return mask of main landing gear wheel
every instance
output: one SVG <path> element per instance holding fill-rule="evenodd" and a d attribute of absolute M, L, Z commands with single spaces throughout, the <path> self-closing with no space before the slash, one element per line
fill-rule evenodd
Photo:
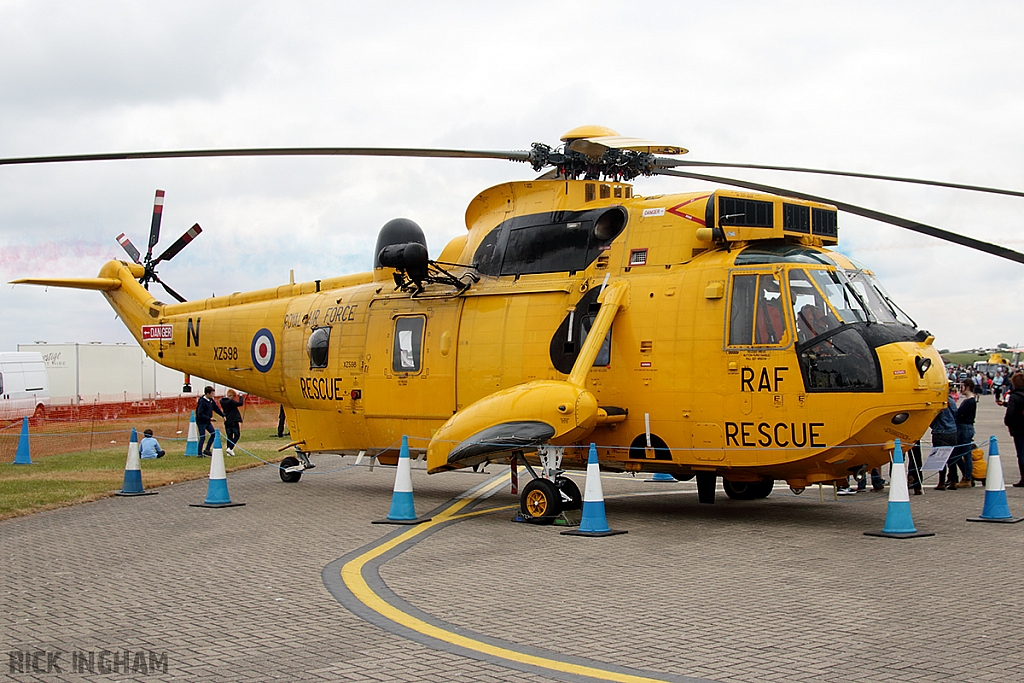
<path fill-rule="evenodd" d="M 561 494 L 557 486 L 552 482 L 546 479 L 539 478 L 531 481 L 524 488 L 521 495 L 521 513 L 535 519 L 544 519 L 552 521 L 562 510 Z"/>
<path fill-rule="evenodd" d="M 280 466 L 279 472 L 281 480 L 286 483 L 295 483 L 299 481 L 302 475 L 302 471 L 289 472 L 285 470 L 300 465 L 300 461 L 294 457 L 290 456 L 283 459 L 280 463 L 279 468 Z"/>
<path fill-rule="evenodd" d="M 766 498 L 772 491 L 774 484 L 774 479 L 767 479 L 757 482 L 731 482 L 723 477 L 723 489 L 728 497 L 735 500 L 752 500 Z"/>
<path fill-rule="evenodd" d="M 577 484 L 571 479 L 564 477 L 559 477 L 555 482 L 562 494 L 562 510 L 578 510 L 582 509 L 583 502 L 581 493 Z M 569 501 L 564 500 L 568 495 Z"/>

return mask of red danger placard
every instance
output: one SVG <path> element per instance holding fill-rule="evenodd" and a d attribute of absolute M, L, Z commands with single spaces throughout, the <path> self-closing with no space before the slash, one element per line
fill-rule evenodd
<path fill-rule="evenodd" d="M 171 340 L 173 333 L 173 325 L 144 325 L 142 328 L 142 340 Z"/>

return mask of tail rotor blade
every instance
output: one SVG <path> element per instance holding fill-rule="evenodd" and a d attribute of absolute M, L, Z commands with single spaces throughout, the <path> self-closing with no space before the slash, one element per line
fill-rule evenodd
<path fill-rule="evenodd" d="M 122 233 L 116 237 L 117 241 L 132 259 L 136 263 L 140 263 L 140 257 L 141 255 L 139 251 L 125 234 Z"/>
<path fill-rule="evenodd" d="M 172 259 L 176 255 L 188 244 L 202 232 L 202 229 L 198 223 L 196 223 L 155 259 L 154 264 L 163 261 L 167 261 Z"/>
<path fill-rule="evenodd" d="M 155 195 L 153 213 L 147 253 L 146 258 L 147 262 L 151 259 L 152 255 L 153 249 L 159 240 L 159 236 L 165 192 L 163 190 L 157 189 Z"/>

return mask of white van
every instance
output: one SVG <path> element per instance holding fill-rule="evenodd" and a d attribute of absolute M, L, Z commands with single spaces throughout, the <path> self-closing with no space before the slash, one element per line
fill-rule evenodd
<path fill-rule="evenodd" d="M 0 419 L 10 420 L 32 415 L 49 404 L 50 400 L 48 380 L 42 354 L 35 352 L 0 352 Z"/>

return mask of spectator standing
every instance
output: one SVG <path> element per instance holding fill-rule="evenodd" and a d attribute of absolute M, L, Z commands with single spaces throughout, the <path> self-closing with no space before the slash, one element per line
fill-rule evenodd
<path fill-rule="evenodd" d="M 936 416 L 931 424 L 932 438 L 932 447 L 955 446 L 957 438 L 956 419 L 957 405 L 952 395 L 947 395 L 947 407 Z M 955 465 L 947 465 L 939 472 L 939 481 L 936 490 L 947 490 L 947 472 L 953 485 L 950 489 L 955 490 L 956 481 L 955 476 Z"/>
<path fill-rule="evenodd" d="M 917 441 L 907 452 L 908 457 L 907 463 L 908 487 L 913 489 L 915 495 L 922 495 L 922 483 L 921 479 L 922 457 L 920 441 Z"/>
<path fill-rule="evenodd" d="M 240 437 L 240 426 L 243 421 L 239 408 L 244 404 L 245 394 L 239 395 L 232 389 L 228 389 L 224 397 L 220 401 L 224 416 L 225 434 L 227 441 L 227 449 L 226 453 L 229 457 L 234 455 L 234 447 L 237 443 Z"/>
<path fill-rule="evenodd" d="M 975 423 L 977 404 L 974 392 L 975 388 L 971 380 L 966 380 L 962 390 L 962 399 L 958 408 L 956 417 L 957 445 L 951 455 L 950 462 L 961 470 L 962 480 L 958 486 L 962 488 L 973 487 L 972 471 L 973 461 L 971 453 L 975 434 Z"/>
<path fill-rule="evenodd" d="M 1017 371 L 1010 378 L 1011 391 L 1005 402 L 1006 410 L 1003 423 L 1007 426 L 1014 443 L 1020 476 L 1020 480 L 1012 485 L 1016 487 L 1024 487 L 1024 373 Z"/>
<path fill-rule="evenodd" d="M 214 429 L 212 425 L 213 412 L 224 418 L 224 414 L 214 399 L 214 386 L 205 386 L 204 395 L 198 399 L 196 410 L 196 423 L 199 436 L 198 448 L 200 456 L 211 457 L 212 453 Z M 205 450 L 203 448 L 207 433 L 211 435 Z"/>

